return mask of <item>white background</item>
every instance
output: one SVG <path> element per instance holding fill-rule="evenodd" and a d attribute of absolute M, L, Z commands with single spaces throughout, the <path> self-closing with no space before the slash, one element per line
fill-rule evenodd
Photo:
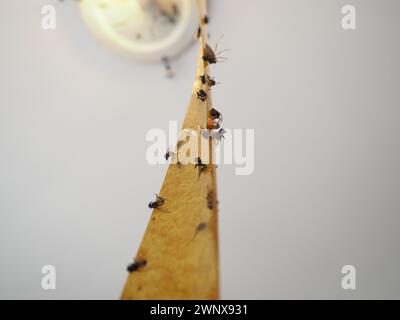
<path fill-rule="evenodd" d="M 215 107 L 224 113 L 224 125 L 229 128 L 255 128 L 255 173 L 250 176 L 234 176 L 234 165 L 219 166 L 221 282 L 222 297 L 227 299 L 312 298 L 400 298 L 399 210 L 400 206 L 399 57 L 400 1 L 350 1 L 357 9 L 357 31 L 344 31 L 341 27 L 341 8 L 347 1 L 293 0 L 212 1 L 210 30 L 213 42 L 225 33 L 221 46 L 229 49 L 228 61 L 212 68 L 219 83 L 212 94 Z M 1 0 L 0 8 L 0 298 L 95 298 L 118 299 L 126 278 L 126 266 L 135 254 L 149 218 L 148 203 L 162 183 L 166 167 L 149 165 L 145 159 L 145 133 L 152 128 L 167 128 L 169 120 L 182 121 L 188 104 L 194 73 L 197 50 L 195 45 L 173 64 L 178 77 L 168 81 L 161 65 L 135 65 L 111 54 L 96 43 L 83 26 L 74 1 L 36 0 Z M 57 8 L 57 30 L 45 32 L 41 27 L 41 7 L 51 3 Z M 47 263 L 57 267 L 57 290 L 44 291 L 41 287 L 41 267 Z M 357 270 L 357 291 L 344 291 L 341 287 L 341 266 L 353 264 Z"/>

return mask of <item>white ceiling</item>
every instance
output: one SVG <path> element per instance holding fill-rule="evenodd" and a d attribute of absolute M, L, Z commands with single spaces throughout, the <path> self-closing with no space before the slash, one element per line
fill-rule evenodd
<path fill-rule="evenodd" d="M 255 128 L 255 173 L 249 176 L 235 176 L 233 165 L 221 165 L 219 169 L 221 279 L 222 297 L 227 299 L 272 298 L 400 298 L 399 214 L 400 205 L 399 140 L 399 34 L 399 1 L 352 0 L 357 9 L 357 31 L 345 31 L 340 27 L 342 1 L 293 0 L 212 1 L 210 30 L 213 42 L 223 33 L 222 47 L 229 48 L 228 61 L 213 68 L 213 73 L 221 84 L 214 89 L 213 98 L 216 108 L 224 113 L 224 125 L 229 128 Z M 182 121 L 189 100 L 197 51 L 195 45 L 172 64 L 178 76 L 171 80 L 166 79 L 161 65 L 135 65 L 110 54 L 96 43 L 83 27 L 74 1 L 36 0 L 1 0 L 0 5 L 0 71 L 0 298 L 118 298 L 126 277 L 125 268 L 135 253 L 149 218 L 146 206 L 161 184 L 166 167 L 147 165 L 145 133 L 152 128 L 167 128 L 169 120 Z M 41 6 L 49 3 L 55 5 L 57 12 L 57 30 L 45 31 L 40 28 Z M 357 267 L 357 291 L 348 292 L 341 289 L 341 267 L 348 264 Z M 53 264 L 57 269 L 57 290 L 45 291 L 40 287 L 42 265 Z"/>

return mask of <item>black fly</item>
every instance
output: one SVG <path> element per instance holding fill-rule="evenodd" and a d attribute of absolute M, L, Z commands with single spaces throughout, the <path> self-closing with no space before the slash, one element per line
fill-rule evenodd
<path fill-rule="evenodd" d="M 219 40 L 215 46 L 214 51 L 207 43 L 203 51 L 203 57 L 202 57 L 204 61 L 210 64 L 216 64 L 216 63 L 225 61 L 228 58 L 224 57 L 222 57 L 219 55 L 226 51 L 229 51 L 226 49 L 221 51 L 217 51 L 218 47 Z M 222 38 L 221 36 L 220 40 Z"/>
<path fill-rule="evenodd" d="M 202 89 L 200 89 L 197 93 L 197 98 L 203 102 L 207 100 L 207 93 Z"/>
<path fill-rule="evenodd" d="M 206 172 L 208 168 L 207 164 L 204 164 L 200 158 L 196 158 L 196 161 L 195 168 L 198 168 L 199 170 L 199 178 L 201 174 L 201 173 Z"/>
<path fill-rule="evenodd" d="M 147 262 L 146 260 L 139 260 L 135 259 L 134 263 L 129 264 L 127 268 L 127 271 L 130 273 L 137 271 L 142 268 L 146 266 Z"/>
<path fill-rule="evenodd" d="M 211 87 L 216 85 L 218 83 L 214 80 L 215 79 L 210 77 L 206 74 L 204 74 L 200 76 L 201 83 L 204 85 L 209 85 Z"/>
<path fill-rule="evenodd" d="M 150 202 L 148 206 L 151 209 L 158 209 L 163 206 L 166 200 L 158 195 L 156 194 L 155 193 L 156 197 L 156 200 L 154 202 Z"/>

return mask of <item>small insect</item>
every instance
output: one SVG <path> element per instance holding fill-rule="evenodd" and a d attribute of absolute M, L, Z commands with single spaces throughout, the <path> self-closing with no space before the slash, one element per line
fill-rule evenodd
<path fill-rule="evenodd" d="M 212 108 L 209 112 L 209 116 L 207 122 L 207 129 L 211 130 L 212 129 L 219 129 L 221 124 L 223 120 L 222 114 L 218 111 L 216 109 Z"/>
<path fill-rule="evenodd" d="M 175 73 L 172 68 L 169 61 L 168 57 L 163 57 L 162 59 L 162 63 L 164 64 L 165 71 L 166 69 L 166 74 L 167 78 L 171 78 L 175 77 Z"/>
<path fill-rule="evenodd" d="M 204 172 L 207 171 L 208 167 L 208 165 L 203 163 L 201 159 L 200 158 L 196 158 L 196 161 L 195 168 L 198 168 L 199 170 L 199 178 L 201 174 L 202 173 Z"/>
<path fill-rule="evenodd" d="M 202 222 L 198 224 L 196 228 L 192 238 L 191 239 L 187 244 L 188 245 L 195 239 L 198 233 L 204 230 L 208 227 L 208 224 L 206 222 Z"/>
<path fill-rule="evenodd" d="M 204 24 L 208 24 L 209 22 L 209 18 L 206 14 L 202 19 L 202 21 Z"/>
<path fill-rule="evenodd" d="M 213 138 L 220 141 L 225 138 L 224 134 L 227 133 L 225 129 L 221 128 L 217 131 L 213 132 L 210 134 L 212 138 Z"/>
<path fill-rule="evenodd" d="M 207 205 L 208 209 L 212 210 L 213 208 L 214 193 L 210 190 L 209 190 L 207 194 L 206 201 L 207 199 Z M 216 204 L 218 204 L 218 201 L 216 201 Z"/>
<path fill-rule="evenodd" d="M 203 85 L 207 85 L 206 84 L 210 86 L 211 87 L 216 85 L 218 83 L 214 80 L 215 79 L 210 77 L 206 74 L 204 74 L 200 76 L 200 79 Z"/>
<path fill-rule="evenodd" d="M 206 201 L 207 199 L 207 205 L 208 209 L 212 210 L 213 208 L 213 195 L 212 191 L 209 191 L 207 194 Z"/>
<path fill-rule="evenodd" d="M 174 154 L 174 152 L 173 152 L 168 149 L 167 150 L 167 151 L 165 155 L 164 156 L 165 160 L 168 161 L 170 157 L 172 157 Z"/>
<path fill-rule="evenodd" d="M 197 38 L 198 40 L 201 36 L 201 30 L 202 32 L 201 27 L 202 26 L 199 26 L 197 32 Z"/>
<path fill-rule="evenodd" d="M 196 237 L 198 233 L 206 229 L 208 225 L 206 222 L 202 222 L 198 224 L 195 230 L 193 237 L 191 241 L 193 241 Z"/>
<path fill-rule="evenodd" d="M 210 64 L 216 64 L 217 62 L 217 58 L 214 52 L 208 44 L 207 43 L 204 49 L 204 52 L 203 57 L 202 57 L 204 61 Z"/>
<path fill-rule="evenodd" d="M 196 233 L 201 231 L 205 229 L 206 228 L 208 224 L 204 222 L 201 223 L 197 226 L 195 232 L 196 230 Z"/>
<path fill-rule="evenodd" d="M 207 129 L 211 130 L 214 129 L 218 129 L 220 125 L 214 121 L 210 116 L 207 120 Z"/>
<path fill-rule="evenodd" d="M 214 86 L 218 83 L 213 79 L 215 78 L 211 78 L 209 76 L 207 82 L 210 87 Z"/>
<path fill-rule="evenodd" d="M 197 98 L 203 102 L 206 101 L 207 97 L 207 93 L 202 89 L 200 89 L 197 93 Z"/>
<path fill-rule="evenodd" d="M 127 271 L 130 273 L 137 271 L 142 268 L 146 266 L 147 262 L 146 260 L 139 260 L 135 259 L 134 263 L 129 264 L 127 268 Z"/>
<path fill-rule="evenodd" d="M 148 206 L 151 209 L 158 209 L 163 206 L 166 200 L 158 195 L 156 194 L 155 193 L 156 197 L 156 200 L 154 202 L 150 202 Z"/>
<path fill-rule="evenodd" d="M 222 121 L 223 118 L 221 113 L 214 108 L 212 108 L 209 112 L 210 117 L 214 120 L 216 119 L 220 119 Z"/>
<path fill-rule="evenodd" d="M 224 52 L 229 50 L 227 49 L 221 51 L 217 51 L 218 49 L 218 43 L 222 36 L 221 37 L 216 44 L 214 50 L 207 44 L 205 46 L 203 53 L 203 57 L 202 57 L 204 61 L 210 64 L 214 64 L 225 61 L 227 58 L 225 57 L 221 57 L 220 55 Z"/>

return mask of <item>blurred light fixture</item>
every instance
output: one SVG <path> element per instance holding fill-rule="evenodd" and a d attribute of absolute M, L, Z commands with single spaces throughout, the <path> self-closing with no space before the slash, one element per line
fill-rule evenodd
<path fill-rule="evenodd" d="M 91 31 L 104 45 L 125 56 L 141 62 L 153 62 L 160 61 L 164 58 L 171 58 L 177 55 L 192 43 L 198 26 L 195 0 L 80 0 L 79 5 L 81 14 L 86 24 Z"/>

